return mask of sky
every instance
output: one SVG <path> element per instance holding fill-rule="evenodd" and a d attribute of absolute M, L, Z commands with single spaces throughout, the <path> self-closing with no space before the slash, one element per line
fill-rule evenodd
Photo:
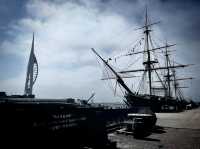
<path fill-rule="evenodd" d="M 200 101 L 199 85 L 200 83 L 200 35 L 199 25 L 200 23 L 200 2 L 197 0 L 110 0 L 16 0 L 0 0 L 0 29 L 1 33 L 0 40 L 0 90 L 8 93 L 6 94 L 23 94 L 25 82 L 27 64 L 30 52 L 33 32 L 35 33 L 35 53 L 39 67 L 39 74 L 36 83 L 34 84 L 33 91 L 37 98 L 77 98 L 86 99 L 94 92 L 96 93 L 94 101 L 99 102 L 111 102 L 122 101 L 122 97 L 116 97 L 105 81 L 99 80 L 102 76 L 102 70 L 95 55 L 90 49 L 94 48 L 105 58 L 111 57 L 119 53 L 131 43 L 135 43 L 142 34 L 142 30 L 135 31 L 134 29 L 144 25 L 145 6 L 147 6 L 150 20 L 155 21 L 160 21 L 162 22 L 154 27 L 152 33 L 156 38 L 164 42 L 175 43 L 173 57 L 181 64 L 196 64 L 183 70 L 184 77 L 194 77 L 194 79 L 183 83 L 190 87 L 183 91 L 185 96 Z"/>

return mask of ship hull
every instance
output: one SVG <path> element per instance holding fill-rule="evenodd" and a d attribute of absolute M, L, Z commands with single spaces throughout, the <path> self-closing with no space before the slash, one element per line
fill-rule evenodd
<path fill-rule="evenodd" d="M 148 96 L 136 95 L 128 94 L 124 97 L 126 98 L 129 105 L 134 108 L 141 107 L 149 107 L 152 111 L 153 112 L 160 112 L 161 110 L 161 103 L 158 96 Z"/>

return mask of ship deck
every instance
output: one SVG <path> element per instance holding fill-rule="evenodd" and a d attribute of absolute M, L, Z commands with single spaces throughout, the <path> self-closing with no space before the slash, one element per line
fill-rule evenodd
<path fill-rule="evenodd" d="M 157 125 L 154 131 L 153 130 L 153 134 L 146 138 L 142 139 L 135 139 L 132 135 L 124 134 L 110 133 L 109 135 L 109 139 L 117 142 L 117 147 L 120 149 L 174 149 L 200 149 L 200 108 L 196 109 L 195 109 L 182 112 L 178 113 L 158 113 L 156 114 L 158 119 L 157 121 Z"/>

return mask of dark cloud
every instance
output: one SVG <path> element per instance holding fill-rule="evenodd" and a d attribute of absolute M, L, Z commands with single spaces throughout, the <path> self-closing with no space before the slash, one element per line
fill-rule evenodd
<path fill-rule="evenodd" d="M 15 22 L 19 19 L 25 16 L 26 15 L 25 10 L 25 5 L 27 1 L 25 0 L 14 0 L 10 1 L 6 0 L 0 0 L 0 19 L 1 17 L 0 26 L 1 35 L 0 38 L 0 43 L 4 40 L 11 37 L 7 33 L 7 32 L 10 28 L 9 29 L 9 25 L 11 22 Z"/>
<path fill-rule="evenodd" d="M 124 38 L 124 40 L 131 40 L 136 33 L 133 29 L 138 26 L 139 27 L 144 24 L 145 5 L 148 5 L 148 13 L 152 22 L 160 20 L 162 22 L 153 28 L 153 34 L 158 35 L 163 39 L 173 43 L 177 43 L 177 48 L 175 60 L 181 63 L 193 63 L 197 65 L 191 69 L 193 69 L 188 75 L 196 76 L 197 79 L 195 80 L 187 94 L 195 97 L 200 96 L 197 89 L 200 82 L 200 68 L 199 70 L 200 61 L 199 57 L 200 53 L 199 49 L 200 45 L 200 32 L 199 28 L 200 20 L 200 1 L 196 0 L 148 0 L 144 1 L 140 0 L 70 0 L 63 0 L 35 1 L 15 0 L 10 1 L 4 0 L 0 0 L 0 16 L 1 18 L 0 25 L 2 32 L 0 38 L 1 42 L 7 39 L 11 31 L 12 33 L 11 41 L 15 40 L 15 46 L 18 44 L 24 44 L 29 36 L 27 32 L 31 32 L 35 29 L 39 31 L 38 35 L 40 46 L 43 44 L 43 48 L 47 48 L 48 52 L 41 50 L 39 61 L 49 61 L 48 57 L 46 56 L 49 51 L 51 56 L 57 49 L 69 50 L 66 53 L 60 54 L 58 60 L 56 57 L 52 57 L 54 64 L 48 67 L 53 66 L 57 68 L 56 71 L 60 70 L 59 67 L 63 67 L 62 69 L 70 69 L 73 67 L 81 68 L 87 66 L 94 66 L 94 63 L 90 65 L 94 60 L 88 61 L 89 52 L 86 52 L 89 47 L 94 46 L 104 50 L 100 52 L 104 52 L 105 56 L 112 54 L 112 50 L 118 48 L 119 44 L 115 38 Z M 3 58 L 0 62 L 3 67 L 8 67 L 4 70 L 14 74 L 18 74 L 17 70 L 9 71 L 17 60 L 20 65 L 20 60 L 14 56 Z M 64 76 L 65 71 L 62 71 L 63 79 L 67 80 L 69 78 L 73 81 L 69 70 L 68 72 L 68 77 Z M 86 70 L 76 71 L 83 74 L 88 72 L 92 69 L 90 67 Z M 17 30 L 9 27 L 9 25 L 20 28 L 20 32 Z M 10 62 L 6 65 L 6 59 L 10 60 L 13 59 L 13 63 Z M 41 94 L 45 96 L 45 93 L 38 89 L 38 94 Z M 9 46 L 3 46 L 8 48 L 14 43 L 10 41 Z M 77 74 L 76 74 L 79 81 L 83 79 Z M 121 29 L 122 25 L 122 33 L 116 32 Z M 59 96 L 62 89 L 64 93 L 64 88 L 59 90 Z M 61 75 L 57 71 L 55 75 Z M 65 54 L 70 57 L 65 58 Z M 54 82 L 59 82 L 55 78 Z M 67 65 L 63 66 L 63 62 Z M 44 83 L 49 81 L 44 81 L 41 79 Z M 126 35 L 130 38 L 125 38 Z M 88 85 L 88 82 L 83 82 Z M 90 88 L 88 86 L 83 88 Z M 69 55 L 72 53 L 71 58 Z M 71 11 L 69 9 L 73 7 Z M 68 63 L 65 62 L 68 59 Z M 19 70 L 23 69 L 19 67 Z"/>

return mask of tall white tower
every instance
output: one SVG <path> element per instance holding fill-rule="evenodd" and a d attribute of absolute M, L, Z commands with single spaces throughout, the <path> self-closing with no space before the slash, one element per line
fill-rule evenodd
<path fill-rule="evenodd" d="M 33 86 L 37 78 L 38 74 L 38 65 L 37 60 L 34 53 L 34 32 L 33 34 L 32 45 L 29 59 L 28 63 L 27 72 L 25 86 L 24 95 L 29 96 L 33 95 L 32 94 L 32 92 Z"/>

